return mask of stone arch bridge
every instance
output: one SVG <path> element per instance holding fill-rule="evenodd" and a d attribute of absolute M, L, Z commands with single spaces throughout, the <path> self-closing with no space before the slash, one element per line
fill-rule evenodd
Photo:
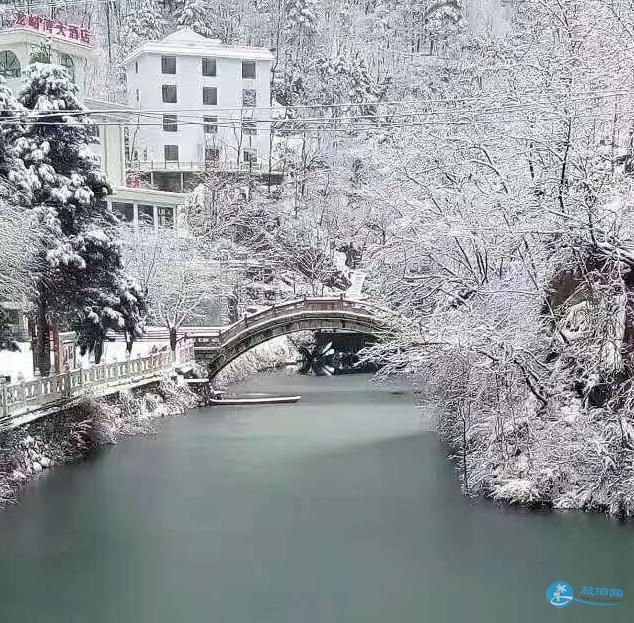
<path fill-rule="evenodd" d="M 207 365 L 211 379 L 235 359 L 252 348 L 273 338 L 301 331 L 325 329 L 366 333 L 378 337 L 385 333 L 388 328 L 386 311 L 367 302 L 348 299 L 341 297 L 307 297 L 270 307 L 225 327 L 219 328 L 189 327 L 181 329 L 180 333 L 193 340 L 196 360 Z"/>

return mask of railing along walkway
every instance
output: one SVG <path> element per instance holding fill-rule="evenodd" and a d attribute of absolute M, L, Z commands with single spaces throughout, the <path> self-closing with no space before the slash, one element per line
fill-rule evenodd
<path fill-rule="evenodd" d="M 50 407 L 57 407 L 73 400 L 86 396 L 100 396 L 115 392 L 121 387 L 137 385 L 161 378 L 165 373 L 173 369 L 175 365 L 194 362 L 194 351 L 193 342 L 181 343 L 175 358 L 170 350 L 128 360 L 98 365 L 19 383 L 0 386 L 0 429 L 10 428 L 25 420 L 38 419 L 25 417 L 34 412 Z"/>

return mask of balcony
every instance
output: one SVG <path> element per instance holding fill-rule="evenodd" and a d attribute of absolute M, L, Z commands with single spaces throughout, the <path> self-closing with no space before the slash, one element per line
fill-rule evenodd
<path fill-rule="evenodd" d="M 206 172 L 210 173 L 219 172 L 245 172 L 268 173 L 268 163 L 262 163 L 240 162 L 239 164 L 235 161 L 206 161 L 202 160 L 190 161 L 141 160 L 139 161 L 126 161 L 126 167 L 127 171 L 136 173 L 159 172 Z M 271 168 L 271 172 L 275 172 L 275 168 Z"/>

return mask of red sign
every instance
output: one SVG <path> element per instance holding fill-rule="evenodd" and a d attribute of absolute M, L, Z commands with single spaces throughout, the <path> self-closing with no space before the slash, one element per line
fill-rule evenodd
<path fill-rule="evenodd" d="M 93 33 L 89 30 L 76 24 L 69 24 L 56 20 L 33 14 L 29 14 L 19 11 L 14 15 L 14 24 L 21 27 L 25 27 L 36 31 L 62 37 L 70 40 L 74 40 L 89 45 L 92 43 Z"/>
<path fill-rule="evenodd" d="M 140 179 L 138 175 L 128 175 L 126 179 L 126 186 L 130 188 L 139 188 L 140 186 Z"/>

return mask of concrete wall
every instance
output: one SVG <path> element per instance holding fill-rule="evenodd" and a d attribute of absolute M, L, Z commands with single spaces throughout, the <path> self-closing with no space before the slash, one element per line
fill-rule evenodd
<path fill-rule="evenodd" d="M 124 186 L 126 182 L 126 176 L 124 146 L 123 130 L 123 126 L 112 125 L 112 119 L 107 125 L 100 123 L 100 119 L 93 117 L 99 129 L 99 143 L 91 146 L 91 150 L 98 158 L 100 164 L 100 168 L 104 171 L 109 181 L 112 186 Z"/>

